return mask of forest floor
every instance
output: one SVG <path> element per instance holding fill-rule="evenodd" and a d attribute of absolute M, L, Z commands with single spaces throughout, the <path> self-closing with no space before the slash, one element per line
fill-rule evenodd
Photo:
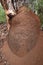
<path fill-rule="evenodd" d="M 7 24 L 6 23 L 2 23 L 1 25 L 0 23 L 0 40 L 6 38 L 7 32 L 8 34 L 7 28 Z"/>

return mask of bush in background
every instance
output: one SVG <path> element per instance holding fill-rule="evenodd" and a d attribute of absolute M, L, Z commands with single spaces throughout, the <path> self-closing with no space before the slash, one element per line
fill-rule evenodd
<path fill-rule="evenodd" d="M 28 0 L 31 1 L 31 7 L 29 6 L 32 10 L 34 13 L 35 11 L 35 15 L 36 13 L 39 17 L 41 22 L 41 25 L 43 25 L 43 0 Z"/>

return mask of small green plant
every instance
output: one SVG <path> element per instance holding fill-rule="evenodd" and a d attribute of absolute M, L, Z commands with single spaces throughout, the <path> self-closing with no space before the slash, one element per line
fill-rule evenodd
<path fill-rule="evenodd" d="M 0 23 L 6 22 L 6 19 L 5 12 L 2 6 L 0 4 Z"/>

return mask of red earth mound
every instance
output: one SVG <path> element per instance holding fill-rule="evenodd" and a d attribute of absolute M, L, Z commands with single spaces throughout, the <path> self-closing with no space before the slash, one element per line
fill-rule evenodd
<path fill-rule="evenodd" d="M 8 37 L 8 43 L 9 47 L 14 54 L 20 57 L 22 57 L 29 53 L 30 49 L 31 51 L 32 49 L 36 44 L 39 34 L 40 30 L 40 21 L 38 17 L 39 16 L 36 16 L 33 12 L 29 10 L 25 7 L 21 7 L 23 8 L 19 8 L 21 9 L 19 10 L 17 15 L 10 20 L 9 21 L 11 26 L 10 27 L 9 33 L 7 39 Z"/>

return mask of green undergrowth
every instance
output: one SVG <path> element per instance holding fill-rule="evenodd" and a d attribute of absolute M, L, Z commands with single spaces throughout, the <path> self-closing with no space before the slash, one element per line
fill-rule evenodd
<path fill-rule="evenodd" d="M 2 23 L 6 22 L 6 19 L 5 12 L 2 6 L 0 4 L 0 23 Z"/>

